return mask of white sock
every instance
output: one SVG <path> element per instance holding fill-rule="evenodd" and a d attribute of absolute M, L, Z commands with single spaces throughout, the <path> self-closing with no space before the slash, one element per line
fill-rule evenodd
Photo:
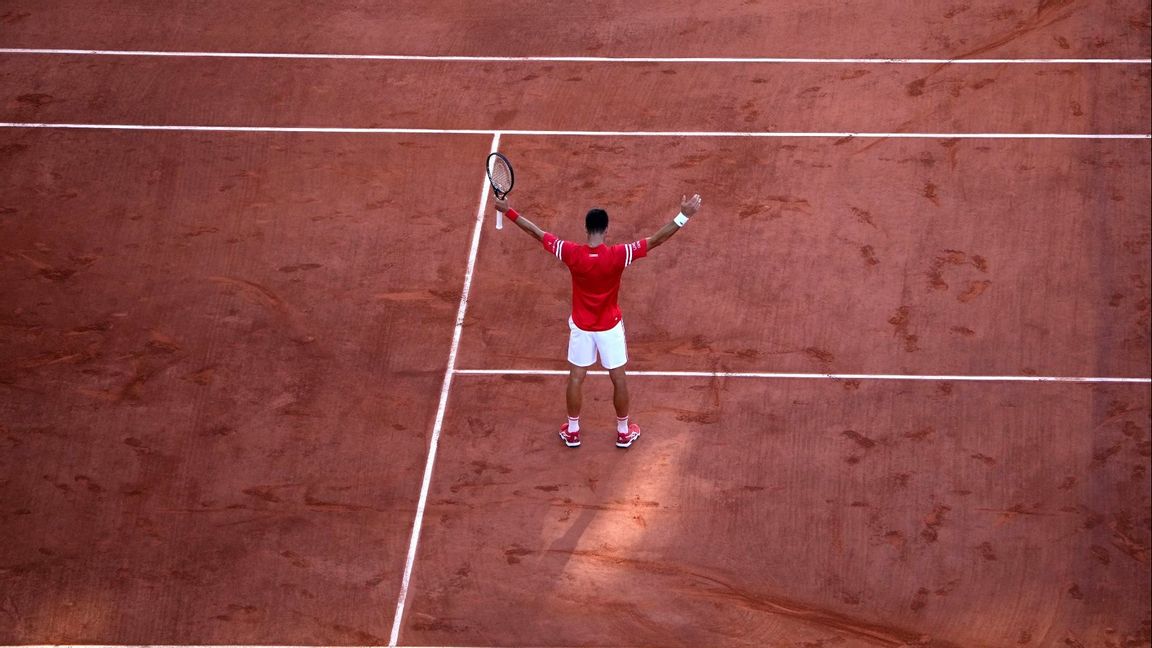
<path fill-rule="evenodd" d="M 624 434 L 628 432 L 629 426 L 629 419 L 626 415 L 625 417 L 617 417 L 617 429 L 619 434 Z"/>
<path fill-rule="evenodd" d="M 579 422 L 579 416 L 575 417 L 568 417 L 568 431 L 571 433 L 579 432 L 580 427 Z"/>

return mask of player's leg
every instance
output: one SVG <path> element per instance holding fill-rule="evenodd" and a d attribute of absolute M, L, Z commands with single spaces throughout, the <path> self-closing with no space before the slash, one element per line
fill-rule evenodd
<path fill-rule="evenodd" d="M 615 409 L 618 419 L 627 420 L 629 413 L 630 399 L 625 368 L 623 366 L 609 370 L 609 375 L 613 384 L 613 400 Z"/>
<path fill-rule="evenodd" d="M 597 356 L 596 345 L 591 333 L 578 329 L 570 319 L 570 333 L 568 355 L 570 370 L 566 388 L 566 404 L 568 419 L 561 429 L 560 436 L 568 447 L 580 446 L 580 414 L 582 407 L 582 390 L 588 367 L 595 363 Z"/>
<path fill-rule="evenodd" d="M 629 421 L 630 398 L 625 367 L 628 359 L 625 334 L 622 321 L 611 330 L 596 333 L 597 348 L 603 365 L 608 371 L 613 384 L 614 394 L 614 404 L 617 415 L 617 437 L 616 446 L 621 447 L 629 447 L 640 435 L 639 426 Z"/>
<path fill-rule="evenodd" d="M 567 411 L 570 424 L 574 420 L 578 421 L 582 407 L 582 390 L 584 381 L 587 374 L 588 368 L 570 364 L 570 371 L 567 382 L 566 397 Z"/>

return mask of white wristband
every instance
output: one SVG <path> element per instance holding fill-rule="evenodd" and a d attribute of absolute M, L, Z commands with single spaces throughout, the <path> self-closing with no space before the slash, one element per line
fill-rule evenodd
<path fill-rule="evenodd" d="M 679 213 L 674 217 L 673 221 L 677 226 L 682 228 L 688 221 L 689 217 L 684 215 L 683 213 Z"/>

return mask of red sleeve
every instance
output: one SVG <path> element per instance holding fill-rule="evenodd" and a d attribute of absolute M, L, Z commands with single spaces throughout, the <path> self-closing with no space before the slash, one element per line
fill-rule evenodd
<path fill-rule="evenodd" d="M 559 259 L 567 263 L 567 259 L 563 256 L 567 251 L 567 242 L 559 239 L 551 233 L 545 232 L 542 238 L 542 242 L 545 249 Z"/>
<path fill-rule="evenodd" d="M 647 239 L 641 239 L 624 245 L 624 267 L 631 265 L 635 260 L 646 257 L 648 249 Z"/>

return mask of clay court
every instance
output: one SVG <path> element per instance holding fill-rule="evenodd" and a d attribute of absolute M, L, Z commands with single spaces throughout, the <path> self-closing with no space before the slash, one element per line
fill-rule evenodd
<path fill-rule="evenodd" d="M 1150 162 L 1150 10 L 1145 0 L 994 2 L 709 1 L 489 2 L 2 0 L 0 17 L 0 645 L 405 646 L 1131 647 L 1152 645 L 1150 579 Z M 612 243 L 650 236 L 676 213 L 682 194 L 701 193 L 705 206 L 680 235 L 626 272 L 621 302 L 628 325 L 633 416 L 645 433 L 632 449 L 616 449 L 610 381 L 600 372 L 586 386 L 583 448 L 560 444 L 570 286 L 566 268 L 513 226 L 497 231 L 482 160 L 497 148 L 517 165 L 513 205 L 547 231 L 581 242 L 585 209 L 608 209 Z"/>

